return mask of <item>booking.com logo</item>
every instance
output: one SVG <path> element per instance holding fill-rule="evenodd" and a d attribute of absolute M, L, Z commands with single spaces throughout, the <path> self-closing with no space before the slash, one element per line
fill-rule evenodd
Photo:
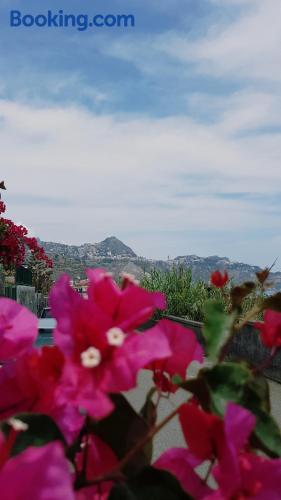
<path fill-rule="evenodd" d="M 90 28 L 111 28 L 115 27 L 120 28 L 126 28 L 135 27 L 135 16 L 131 14 L 97 14 L 93 16 L 85 14 L 66 14 L 62 9 L 55 13 L 49 9 L 46 13 L 39 13 L 34 15 L 27 13 L 23 14 L 20 10 L 10 10 L 10 26 L 14 28 L 21 27 L 29 28 L 33 27 L 44 28 L 75 28 L 79 31 L 84 31 Z"/>

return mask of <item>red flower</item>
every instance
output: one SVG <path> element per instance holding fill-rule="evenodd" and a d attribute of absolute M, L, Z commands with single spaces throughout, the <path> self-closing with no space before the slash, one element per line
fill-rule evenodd
<path fill-rule="evenodd" d="M 227 462 L 226 457 L 233 455 L 245 445 L 255 423 L 255 418 L 250 412 L 239 406 L 232 403 L 228 403 L 224 419 L 210 413 L 203 411 L 196 403 L 192 402 L 183 405 L 180 409 L 180 421 L 185 439 L 191 452 L 203 461 L 211 458 L 215 456 L 221 461 Z"/>
<path fill-rule="evenodd" d="M 75 392 L 66 393 L 66 387 L 64 383 L 64 375 L 66 371 L 66 365 L 64 357 L 58 347 L 46 347 L 36 350 L 34 349 L 18 358 L 16 362 L 10 362 L 4 365 L 0 370 L 0 391 L 1 395 L 0 404 L 0 420 L 8 418 L 22 412 L 34 412 L 47 414 L 54 419 L 69 442 L 77 436 L 84 422 L 84 416 L 80 415 L 79 406 Z"/>
<path fill-rule="evenodd" d="M 39 246 L 36 238 L 32 238 L 28 237 L 28 230 L 22 225 L 17 225 L 12 221 L 3 217 L 0 217 L 0 262 L 5 268 L 16 267 L 21 265 L 24 261 L 26 251 L 26 247 L 28 247 L 37 260 L 45 261 L 47 267 L 52 267 L 52 262 L 45 253 L 44 249 Z M 0 201 L 0 215 L 5 212 L 6 208 L 4 203 Z"/>
<path fill-rule="evenodd" d="M 219 288 L 223 288 L 229 281 L 229 277 L 227 272 L 225 270 L 224 274 L 218 270 L 211 274 L 211 284 L 216 287 Z"/>
<path fill-rule="evenodd" d="M 264 314 L 264 322 L 255 322 L 255 326 L 261 333 L 261 339 L 264 345 L 269 348 L 276 347 L 281 347 L 281 313 L 270 310 L 266 310 Z"/>
<path fill-rule="evenodd" d="M 86 445 L 86 439 L 83 440 L 82 447 L 82 451 L 77 455 L 76 460 L 77 467 L 80 473 L 83 469 L 83 462 L 85 450 L 85 446 L 88 446 L 87 455 L 86 478 L 89 482 L 97 477 L 108 473 L 118 465 L 118 458 L 107 444 L 103 442 L 100 438 L 94 435 L 88 436 L 88 442 Z M 76 492 L 76 500 L 104 500 L 108 499 L 110 491 L 114 483 L 111 481 L 104 481 L 98 485 L 96 485 L 85 487 Z"/>
<path fill-rule="evenodd" d="M 219 448 L 221 448 L 221 441 L 223 438 L 223 420 L 219 417 L 210 413 L 205 412 L 196 405 L 198 404 L 192 403 L 185 404 L 181 407 L 179 416 L 181 425 L 185 439 L 192 454 L 199 458 L 203 461 L 212 458 L 213 456 L 217 456 Z"/>
<path fill-rule="evenodd" d="M 157 360 L 146 367 L 154 371 L 154 381 L 159 390 L 163 392 L 174 392 L 179 388 L 171 382 L 171 378 L 175 375 L 179 375 L 184 381 L 186 376 L 186 370 L 192 361 L 203 362 L 203 350 L 196 338 L 196 336 L 193 331 L 184 327 L 177 323 L 167 320 L 161 320 L 155 327 L 151 329 L 151 332 L 159 332 L 160 334 L 164 334 L 169 343 L 172 354 L 167 359 Z"/>

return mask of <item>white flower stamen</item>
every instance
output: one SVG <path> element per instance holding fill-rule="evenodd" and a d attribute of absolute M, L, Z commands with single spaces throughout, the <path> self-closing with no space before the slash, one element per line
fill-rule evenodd
<path fill-rule="evenodd" d="M 29 426 L 28 425 L 28 424 L 24 422 L 19 419 L 15 418 L 10 418 L 8 421 L 9 425 L 16 431 L 19 432 L 23 431 L 27 431 Z"/>
<path fill-rule="evenodd" d="M 81 353 L 81 361 L 82 365 L 86 368 L 92 368 L 96 367 L 100 364 L 101 360 L 101 354 L 99 350 L 94 347 L 89 347 L 87 350 Z"/>
<path fill-rule="evenodd" d="M 107 338 L 109 345 L 114 346 L 119 346 L 123 345 L 124 341 L 126 337 L 125 333 L 119 328 L 118 327 L 114 327 L 107 331 Z"/>

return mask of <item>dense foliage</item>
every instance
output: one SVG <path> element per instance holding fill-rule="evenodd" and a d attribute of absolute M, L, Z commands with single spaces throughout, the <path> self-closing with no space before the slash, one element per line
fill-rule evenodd
<path fill-rule="evenodd" d="M 6 211 L 6 205 L 0 200 L 0 264 L 6 269 L 12 269 L 19 266 L 24 262 L 26 254 L 26 248 L 28 248 L 31 253 L 36 259 L 44 262 L 47 267 L 52 267 L 52 261 L 48 258 L 43 249 L 38 244 L 36 238 L 28 236 L 28 231 L 24 226 L 15 224 L 12 220 L 3 217 L 3 215 Z"/>
<path fill-rule="evenodd" d="M 36 292 L 40 293 L 47 297 L 53 282 L 53 268 L 46 264 L 45 260 L 39 260 L 32 254 L 27 261 L 28 268 L 32 273 L 32 284 L 35 288 Z"/>
<path fill-rule="evenodd" d="M 229 296 L 225 291 L 225 287 L 229 282 L 228 276 L 223 275 L 219 278 L 219 270 L 212 274 L 214 283 L 207 284 L 202 280 L 194 281 L 192 275 L 192 270 L 182 266 L 173 266 L 170 270 L 164 271 L 154 269 L 150 272 L 145 274 L 141 281 L 141 285 L 146 289 L 150 291 L 160 291 L 165 294 L 167 301 L 167 307 L 165 314 L 186 318 L 195 321 L 204 321 L 205 315 L 205 305 L 208 300 L 216 300 L 227 311 L 230 305 Z M 254 304 L 259 298 L 264 296 L 261 286 L 257 286 L 252 291 L 245 299 L 243 303 L 243 312 L 245 313 L 252 308 Z"/>
<path fill-rule="evenodd" d="M 152 291 L 160 291 L 165 294 L 167 301 L 167 308 L 165 313 L 177 316 L 183 316 L 196 321 L 202 321 L 204 314 L 204 305 L 208 299 L 215 298 L 223 304 L 223 299 L 221 291 L 216 288 L 212 288 L 208 286 L 202 281 L 193 282 L 191 270 L 181 266 L 175 267 L 168 271 L 162 271 L 155 269 L 145 275 L 141 281 L 141 285 L 146 289 Z"/>

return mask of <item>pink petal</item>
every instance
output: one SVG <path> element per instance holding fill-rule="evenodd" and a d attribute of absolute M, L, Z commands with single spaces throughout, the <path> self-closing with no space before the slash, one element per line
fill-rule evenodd
<path fill-rule="evenodd" d="M 112 327 L 112 318 L 101 309 L 97 303 L 83 298 L 70 287 L 68 276 L 62 276 L 54 286 L 50 295 L 50 302 L 54 316 L 57 321 L 57 327 L 54 334 L 55 342 L 61 349 L 67 357 L 79 354 L 97 341 L 101 342 L 105 332 Z"/>
<path fill-rule="evenodd" d="M 81 414 L 78 407 L 69 403 L 62 406 L 57 405 L 50 409 L 48 413 L 55 422 L 60 429 L 67 443 L 70 444 L 76 439 L 85 421 L 85 416 Z M 40 411 L 40 407 L 39 407 L 37 411 Z"/>
<path fill-rule="evenodd" d="M 125 289 L 121 290 L 110 275 L 101 269 L 88 270 L 87 274 L 90 281 L 88 292 L 89 299 L 96 304 L 104 312 L 112 318 L 113 322 L 125 331 L 131 330 L 137 328 L 150 319 L 156 308 L 163 309 L 166 307 L 165 298 L 163 294 L 156 292 L 150 292 L 133 283 L 128 283 Z"/>
<path fill-rule="evenodd" d="M 118 463 L 118 459 L 110 447 L 103 441 L 97 436 L 91 435 L 89 439 L 89 443 L 87 459 L 87 480 L 93 480 L 96 476 L 103 475 L 111 471 Z M 79 469 L 81 469 L 83 464 L 83 451 L 78 455 L 77 462 Z"/>
<path fill-rule="evenodd" d="M 95 383 L 95 380 L 92 371 L 83 367 L 70 362 L 67 362 L 65 366 L 62 379 L 58 391 L 60 404 L 67 404 L 75 406 L 83 414 L 87 413 L 94 418 L 98 420 L 108 415 L 114 408 L 113 404 L 106 394 L 103 393 Z"/>
<path fill-rule="evenodd" d="M 74 291 L 70 285 L 69 277 L 66 275 L 62 275 L 52 288 L 49 297 L 49 301 L 53 315 L 57 321 L 57 326 L 54 333 L 55 342 L 62 350 L 66 354 L 71 354 L 73 349 L 74 314 L 76 310 L 83 303 L 83 298 L 78 293 Z"/>
<path fill-rule="evenodd" d="M 254 428 L 256 419 L 249 411 L 233 403 L 228 403 L 224 420 L 224 430 L 225 436 L 224 443 L 219 452 L 219 467 L 217 467 L 215 474 L 223 491 L 230 495 L 234 492 L 236 487 L 239 487 L 241 480 L 241 475 L 239 461 L 239 453 L 243 447 L 244 448 L 253 429 Z"/>
<path fill-rule="evenodd" d="M 80 408 L 84 410 L 91 416 L 95 419 L 99 420 L 105 417 L 110 414 L 114 410 L 114 406 L 109 397 L 107 397 L 104 393 L 100 391 L 95 391 L 91 396 L 91 398 L 86 395 L 81 395 L 78 400 Z"/>
<path fill-rule="evenodd" d="M 127 338 L 122 347 L 116 350 L 110 363 L 106 370 L 106 374 L 101 387 L 105 392 L 118 392 L 128 390 L 136 386 L 137 380 L 137 375 L 140 369 L 145 367 L 149 363 L 157 359 L 166 358 L 170 356 L 171 352 L 168 341 L 161 331 L 153 329 L 137 334 L 132 334 Z"/>
<path fill-rule="evenodd" d="M 251 412 L 240 406 L 236 404 L 230 402 L 228 403 L 224 420 L 224 426 L 226 438 L 233 445 L 237 451 L 243 448 L 246 444 L 251 433 L 252 432 L 256 422 L 256 418 Z"/>
<path fill-rule="evenodd" d="M 70 467 L 64 455 L 61 445 L 57 443 L 51 443 L 39 448 L 30 447 L 20 454 L 9 460 L 0 471 L 0 490 L 4 494 L 6 499 L 13 500 L 25 499 L 32 500 L 74 500 L 74 495 L 72 487 L 72 481 L 70 473 Z"/>
<path fill-rule="evenodd" d="M 87 479 L 90 480 L 100 475 L 110 472 L 118 463 L 118 459 L 109 446 L 96 436 L 91 436 L 88 450 L 87 471 Z M 100 486 L 93 486 L 81 489 L 76 495 L 76 498 L 80 500 L 98 500 L 107 499 L 113 484 L 111 481 L 107 481 L 100 484 Z M 80 470 L 83 463 L 83 451 L 78 457 L 78 466 Z"/>
<path fill-rule="evenodd" d="M 149 292 L 134 284 L 130 283 L 123 292 L 119 307 L 117 320 L 119 327 L 126 331 L 131 330 L 139 327 L 151 318 L 155 310 L 158 309 L 164 310 L 166 307 L 166 302 L 165 297 L 162 293 L 154 292 Z"/>
<path fill-rule="evenodd" d="M 210 494 L 212 491 L 201 479 L 194 471 L 194 468 L 200 464 L 200 460 L 196 459 L 186 448 L 172 448 L 163 453 L 160 457 L 154 464 L 156 468 L 168 471 L 176 477 L 185 491 L 190 494 L 196 499 L 201 499 Z"/>
<path fill-rule="evenodd" d="M 38 319 L 33 313 L 13 300 L 6 298 L 0 298 L 0 361 L 6 361 L 10 359 L 15 358 L 31 348 L 37 337 L 38 331 Z"/>
<path fill-rule="evenodd" d="M 178 374 L 185 380 L 187 368 L 192 361 L 197 361 L 202 364 L 203 360 L 203 350 L 197 340 L 195 333 L 191 330 L 169 320 L 161 320 L 151 331 L 163 332 L 169 343 L 172 354 L 169 358 L 163 362 L 156 362 L 154 368 L 163 369 L 164 371 L 172 376 Z"/>
<path fill-rule="evenodd" d="M 281 484 L 281 459 L 274 459 L 270 460 L 258 461 L 257 462 L 254 468 L 254 472 L 256 480 L 262 480 L 262 488 L 259 493 L 256 493 L 255 500 L 280 500 Z"/>
<path fill-rule="evenodd" d="M 97 269 L 93 270 L 89 269 L 87 272 L 87 276 L 89 279 L 88 296 L 90 301 L 98 304 L 99 308 L 106 312 L 109 316 L 113 316 L 118 306 L 122 292 L 117 285 L 110 275 L 105 270 L 101 269 Z"/>

